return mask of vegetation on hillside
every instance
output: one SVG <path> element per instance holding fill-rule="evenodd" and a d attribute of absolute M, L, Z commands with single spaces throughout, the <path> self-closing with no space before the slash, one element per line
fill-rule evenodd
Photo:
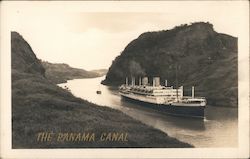
<path fill-rule="evenodd" d="M 45 74 L 46 78 L 54 83 L 58 84 L 60 83 L 64 83 L 68 80 L 84 78 L 93 78 L 102 76 L 106 74 L 105 69 L 95 70 L 91 71 L 87 71 L 83 69 L 73 68 L 68 65 L 69 64 L 52 63 L 44 61 L 42 61 L 42 64 L 46 71 L 45 70 Z"/>
<path fill-rule="evenodd" d="M 11 71 L 12 79 L 12 148 L 61 148 L 66 147 L 70 148 L 85 147 L 192 147 L 192 145 L 178 141 L 177 139 L 169 137 L 168 135 L 162 132 L 133 119 L 121 112 L 110 108 L 93 104 L 79 98 L 74 97 L 71 93 L 59 87 L 48 80 L 45 76 L 45 70 L 40 62 L 36 57 L 28 43 L 16 32 L 11 32 L 11 47 L 12 67 Z M 97 139 L 89 142 L 85 141 L 57 141 L 56 139 L 46 142 L 37 141 L 38 134 L 42 132 L 65 133 L 95 133 L 96 137 L 103 133 L 113 132 L 126 133 L 128 134 L 127 139 L 129 141 L 108 141 L 104 142 Z"/>
<path fill-rule="evenodd" d="M 179 85 L 184 85 L 184 95 L 191 95 L 191 86 L 195 86 L 197 96 L 204 96 L 207 98 L 208 104 L 220 106 L 237 106 L 238 88 L 238 76 L 237 59 L 238 57 L 237 38 L 228 35 L 215 32 L 211 23 L 198 22 L 190 25 L 184 25 L 178 26 L 170 30 L 166 30 L 154 32 L 147 32 L 142 34 L 136 39 L 130 42 L 121 53 L 113 62 L 109 70 L 103 83 L 109 85 L 119 85 L 125 82 L 125 77 L 135 76 L 137 79 L 141 76 L 147 76 L 151 78 L 155 76 L 161 77 L 163 85 L 166 78 L 170 86 L 171 85 L 176 86 L 176 71 Z"/>

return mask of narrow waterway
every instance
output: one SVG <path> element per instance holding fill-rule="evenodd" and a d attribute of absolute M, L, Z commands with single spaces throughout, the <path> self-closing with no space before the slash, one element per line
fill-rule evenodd
<path fill-rule="evenodd" d="M 236 147 L 238 143 L 237 136 L 238 138 L 238 110 L 235 108 L 217 107 L 208 105 L 205 111 L 206 118 L 203 120 L 199 120 L 190 118 L 176 117 L 164 114 L 155 110 L 150 109 L 137 104 L 130 103 L 126 101 L 122 100 L 118 92 L 117 88 L 105 86 L 100 84 L 104 77 L 99 78 L 83 79 L 79 79 L 71 80 L 66 83 L 58 85 L 62 87 L 67 86 L 75 96 L 76 96 L 102 106 L 107 106 L 112 108 L 117 109 L 125 113 L 133 118 L 162 131 L 167 133 L 168 135 L 176 138 L 182 141 L 192 144 L 196 147 Z M 100 89 L 102 92 L 102 94 L 97 94 L 96 91 Z"/>

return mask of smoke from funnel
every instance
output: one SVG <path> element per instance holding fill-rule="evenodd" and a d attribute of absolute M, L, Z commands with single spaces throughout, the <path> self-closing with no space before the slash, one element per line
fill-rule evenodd
<path fill-rule="evenodd" d="M 145 71 L 138 62 L 137 62 L 133 60 L 129 62 L 129 68 L 128 66 L 130 74 L 130 75 L 136 77 L 140 76 L 144 76 L 145 75 Z"/>

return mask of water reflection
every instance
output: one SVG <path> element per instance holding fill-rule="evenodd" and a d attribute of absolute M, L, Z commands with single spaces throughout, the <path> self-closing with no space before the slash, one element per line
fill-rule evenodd
<path fill-rule="evenodd" d="M 106 106 L 119 110 L 130 116 L 135 119 L 140 121 L 148 125 L 167 133 L 167 134 L 180 140 L 186 142 L 190 143 L 197 147 L 233 147 L 237 146 L 238 127 L 237 120 L 237 116 L 238 112 L 237 109 L 231 108 L 219 107 L 211 106 L 207 106 L 205 112 L 206 120 L 199 120 L 192 118 L 179 117 L 171 116 L 159 111 L 152 109 L 133 103 L 122 100 L 118 92 L 116 87 L 108 87 L 103 85 L 99 88 L 101 80 L 105 77 L 89 79 L 81 79 L 71 80 L 64 84 L 60 84 L 63 88 L 65 85 L 69 87 L 74 95 L 82 98 L 99 105 Z M 102 90 L 102 94 L 96 94 L 97 88 Z"/>
<path fill-rule="evenodd" d="M 164 112 L 157 111 L 157 110 L 146 107 L 144 107 L 138 104 L 130 103 L 125 100 L 122 97 L 121 99 L 121 103 L 124 107 L 131 108 L 134 110 L 140 111 L 141 110 L 144 114 L 152 116 L 154 118 L 155 124 L 154 124 L 155 126 L 158 121 L 157 120 L 158 117 L 160 121 L 161 120 L 165 120 L 174 125 L 182 129 L 187 129 L 200 130 L 204 130 L 205 128 L 203 119 L 192 118 L 184 117 L 173 116 L 168 114 Z M 183 120 L 186 120 L 186 122 L 183 122 Z"/>

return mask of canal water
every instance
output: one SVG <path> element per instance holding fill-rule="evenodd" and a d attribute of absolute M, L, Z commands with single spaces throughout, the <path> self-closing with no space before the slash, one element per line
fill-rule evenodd
<path fill-rule="evenodd" d="M 67 81 L 67 83 L 60 84 L 58 85 L 62 87 L 67 86 L 71 90 L 72 94 L 76 96 L 96 104 L 103 106 L 107 106 L 121 111 L 135 119 L 162 131 L 168 134 L 169 136 L 177 138 L 177 139 L 191 144 L 197 147 L 205 148 L 214 147 L 237 147 L 238 141 L 238 110 L 235 108 L 218 107 L 208 105 L 205 110 L 205 114 L 206 118 L 203 120 L 188 118 L 171 116 L 158 111 L 147 108 L 137 104 L 132 103 L 122 100 L 118 92 L 117 88 L 103 85 L 100 84 L 105 77 L 98 77 L 100 78 L 80 79 L 76 79 Z M 97 94 L 96 91 L 100 89 L 102 92 L 102 94 Z"/>

